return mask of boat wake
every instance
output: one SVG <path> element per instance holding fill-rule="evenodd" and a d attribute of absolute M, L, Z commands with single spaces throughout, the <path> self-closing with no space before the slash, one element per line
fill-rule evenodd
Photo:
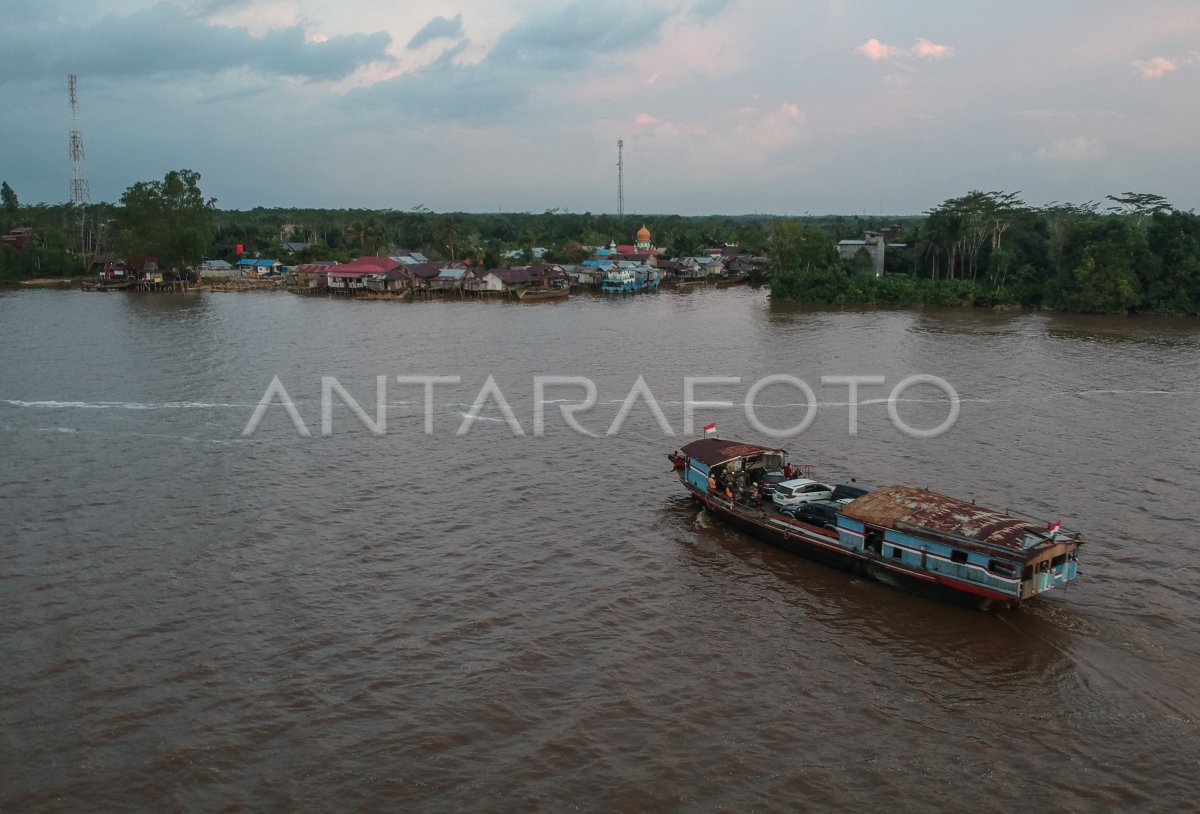
<path fill-rule="evenodd" d="M 46 400 L 30 401 L 10 399 L 1 399 L 0 403 L 19 408 L 52 409 L 94 409 L 98 410 L 113 409 L 136 410 L 189 409 L 233 408 L 248 409 L 255 405 L 246 404 L 218 403 L 181 401 L 156 403 L 105 401 L 92 402 L 84 401 L 68 401 Z"/>

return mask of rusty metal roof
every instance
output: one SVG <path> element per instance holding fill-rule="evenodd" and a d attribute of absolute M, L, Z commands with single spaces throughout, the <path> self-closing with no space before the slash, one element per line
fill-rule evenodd
<path fill-rule="evenodd" d="M 766 453 L 782 454 L 782 450 L 730 440 L 714 439 L 701 439 L 690 443 L 682 447 L 680 451 L 684 454 L 710 467 L 715 466 L 745 456 Z"/>
<path fill-rule="evenodd" d="M 919 534 L 925 532 L 982 544 L 1000 546 L 1020 551 L 1026 550 L 1031 542 L 1040 542 L 1047 537 L 1047 529 L 1042 525 L 978 506 L 972 503 L 914 487 L 893 486 L 875 490 L 856 499 L 845 507 L 842 515 L 865 523 Z"/>

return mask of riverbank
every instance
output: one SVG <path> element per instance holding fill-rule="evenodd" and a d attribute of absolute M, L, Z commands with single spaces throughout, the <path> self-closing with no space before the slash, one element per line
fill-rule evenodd
<path fill-rule="evenodd" d="M 1124 289 L 1121 296 L 1112 295 L 1102 285 L 1087 289 L 1086 295 L 1066 296 L 1064 285 L 1059 281 L 1039 283 L 1019 279 L 1011 284 L 981 279 L 930 279 L 897 274 L 877 277 L 868 274 L 850 275 L 836 268 L 779 273 L 770 282 L 772 299 L 808 305 L 862 306 L 882 305 L 907 308 L 919 306 L 944 306 L 977 307 L 1002 310 L 1028 308 L 1064 313 L 1121 315 L 1136 313 L 1169 316 L 1200 316 L 1200 300 L 1184 297 L 1150 299 L 1134 297 Z"/>

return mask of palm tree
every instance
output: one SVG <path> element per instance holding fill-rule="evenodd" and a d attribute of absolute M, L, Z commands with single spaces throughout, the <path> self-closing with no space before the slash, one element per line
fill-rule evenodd
<path fill-rule="evenodd" d="M 347 245 L 358 244 L 360 256 L 363 252 L 363 246 L 365 239 L 366 225 L 361 221 L 356 221 L 349 224 L 345 230 L 344 237 Z"/>
<path fill-rule="evenodd" d="M 451 260 L 455 260 L 455 247 L 458 236 L 458 230 L 452 215 L 447 215 L 443 220 L 441 224 L 441 231 L 444 245 L 450 252 L 451 256 Z"/>

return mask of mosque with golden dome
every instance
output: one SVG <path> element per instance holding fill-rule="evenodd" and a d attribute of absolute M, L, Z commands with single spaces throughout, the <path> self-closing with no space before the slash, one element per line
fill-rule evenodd
<path fill-rule="evenodd" d="M 643 224 L 636 234 L 635 248 L 640 252 L 649 251 L 653 249 L 651 231 Z"/>
<path fill-rule="evenodd" d="M 643 224 L 636 234 L 634 244 L 610 245 L 610 251 L 623 256 L 639 254 L 646 255 L 656 255 L 660 253 L 653 243 L 652 234 L 648 228 Z"/>

